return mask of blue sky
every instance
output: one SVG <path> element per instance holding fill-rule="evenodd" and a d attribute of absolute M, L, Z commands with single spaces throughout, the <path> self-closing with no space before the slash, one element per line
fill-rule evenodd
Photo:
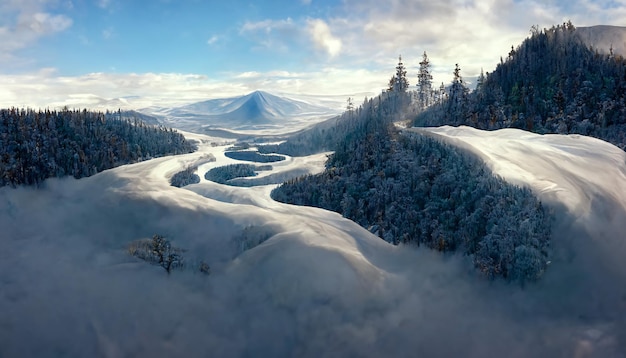
<path fill-rule="evenodd" d="M 436 82 L 449 82 L 454 63 L 460 63 L 464 77 L 473 77 L 481 70 L 490 71 L 512 45 L 518 45 L 527 35 L 532 24 L 546 27 L 571 19 L 577 27 L 603 24 L 626 25 L 626 0 L 601 1 L 579 0 L 566 1 L 498 0 L 294 0 L 290 1 L 112 0 L 0 0 L 0 42 L 3 46 L 0 63 L 0 106 L 47 106 L 98 103 L 117 98 L 126 98 L 129 107 L 140 107 L 156 103 L 173 104 L 203 99 L 239 95 L 258 89 L 279 93 L 344 97 L 376 94 L 382 89 L 393 72 L 398 55 L 402 54 L 409 71 L 409 80 L 413 85 L 420 56 L 425 50 L 430 57 Z"/>

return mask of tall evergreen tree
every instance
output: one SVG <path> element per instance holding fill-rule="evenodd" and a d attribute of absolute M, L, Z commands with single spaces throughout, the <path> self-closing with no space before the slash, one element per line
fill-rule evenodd
<path fill-rule="evenodd" d="M 424 51 L 422 60 L 420 63 L 420 68 L 418 74 L 417 94 L 418 98 L 418 105 L 420 109 L 424 109 L 428 107 L 432 104 L 433 100 L 432 81 L 433 78 L 430 72 L 430 62 L 426 53 Z"/>
<path fill-rule="evenodd" d="M 405 67 L 402 61 L 402 58 L 400 54 L 398 63 L 396 67 L 396 72 L 394 76 L 390 79 L 388 90 L 394 92 L 398 93 L 402 93 L 406 92 L 409 87 L 409 82 L 407 78 L 407 72 Z"/>
<path fill-rule="evenodd" d="M 348 112 L 352 112 L 354 109 L 354 103 L 352 97 L 349 97 L 347 100 L 347 104 L 346 109 Z"/>
<path fill-rule="evenodd" d="M 461 69 L 457 63 L 455 67 L 453 80 L 449 90 L 449 94 L 448 103 L 449 111 L 454 114 L 458 118 L 463 118 L 466 105 L 467 96 L 469 91 L 460 73 Z M 462 123 L 454 123 L 457 124 L 464 124 Z"/>
<path fill-rule="evenodd" d="M 439 88 L 439 90 L 437 96 L 437 102 L 438 104 L 442 104 L 446 97 L 445 84 L 442 82 Z"/>
<path fill-rule="evenodd" d="M 485 78 L 484 72 L 482 68 L 481 67 L 481 71 L 479 77 L 478 76 L 477 81 L 476 89 L 477 91 L 481 91 L 480 90 L 484 84 Z"/>

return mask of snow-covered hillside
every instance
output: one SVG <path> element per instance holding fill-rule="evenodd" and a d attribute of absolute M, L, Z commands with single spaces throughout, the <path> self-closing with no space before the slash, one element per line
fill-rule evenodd
<path fill-rule="evenodd" d="M 391 246 L 350 221 L 325 210 L 276 203 L 268 197 L 273 185 L 248 188 L 226 186 L 206 181 L 183 188 L 170 187 L 168 181 L 174 173 L 200 161 L 200 178 L 209 168 L 237 162 L 223 155 L 226 147 L 212 147 L 208 143 L 222 141 L 186 133 L 202 143 L 197 153 L 156 159 L 113 169 L 85 179 L 51 179 L 41 188 L 0 188 L 0 357 L 169 356 L 299 356 L 405 356 L 622 357 L 626 349 L 626 265 L 623 260 L 626 246 L 620 234 L 626 218 L 626 155 L 603 141 L 579 136 L 542 136 L 512 129 L 488 133 L 468 128 L 445 127 L 425 130 L 479 153 L 497 173 L 516 183 L 527 183 L 558 212 L 551 266 L 542 281 L 522 288 L 499 281 L 488 282 L 477 276 L 463 257 L 442 255 L 424 249 Z M 127 249 L 131 241 L 162 234 L 190 260 L 203 260 L 211 265 L 211 276 L 190 270 L 171 273 L 130 256 Z M 263 175 L 287 175 L 322 171 L 325 154 L 273 163 L 273 170 Z M 263 242 L 242 253 L 242 246 Z M 205 160 L 210 153 L 217 161 Z"/>

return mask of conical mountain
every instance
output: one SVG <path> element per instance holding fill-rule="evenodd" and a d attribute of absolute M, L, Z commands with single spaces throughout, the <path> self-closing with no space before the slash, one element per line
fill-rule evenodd
<path fill-rule="evenodd" d="M 300 116 L 326 116 L 336 111 L 328 108 L 289 98 L 281 97 L 262 91 L 255 91 L 243 96 L 223 99 L 212 99 L 175 108 L 169 111 L 169 115 L 176 117 L 193 118 L 203 118 L 214 123 L 219 122 L 233 124 L 264 124 Z"/>

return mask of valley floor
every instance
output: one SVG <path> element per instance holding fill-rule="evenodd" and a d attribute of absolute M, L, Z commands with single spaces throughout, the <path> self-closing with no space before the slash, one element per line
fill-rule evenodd
<path fill-rule="evenodd" d="M 400 356 L 623 357 L 626 353 L 626 248 L 622 233 L 626 220 L 626 154 L 608 143 L 582 136 L 538 135 L 511 129 L 485 132 L 469 128 L 443 127 L 419 130 L 470 149 L 485 159 L 495 173 L 517 184 L 530 186 L 556 213 L 552 263 L 542 281 L 522 288 L 499 281 L 488 282 L 477 276 L 464 257 L 448 256 L 415 247 L 392 246 L 337 214 L 316 208 L 291 206 L 273 201 L 269 195 L 275 184 L 247 188 L 226 186 L 207 181 L 202 177 L 210 168 L 238 162 L 223 155 L 227 147 L 208 145 L 214 139 L 192 134 L 185 135 L 203 142 L 196 153 L 161 158 L 108 170 L 86 179 L 47 179 L 43 188 L 0 188 L 0 357 L 169 356 Z M 127 253 L 130 242 L 163 234 L 191 262 L 206 261 L 212 268 L 208 276 L 191 269 L 175 271 L 168 275 L 161 267 L 145 263 Z M 255 177 L 270 176 L 268 183 L 323 170 L 324 154 L 272 163 L 273 170 Z M 170 176 L 192 164 L 199 164 L 200 183 L 181 188 L 169 186 Z M 217 160 L 207 161 L 209 153 Z"/>

